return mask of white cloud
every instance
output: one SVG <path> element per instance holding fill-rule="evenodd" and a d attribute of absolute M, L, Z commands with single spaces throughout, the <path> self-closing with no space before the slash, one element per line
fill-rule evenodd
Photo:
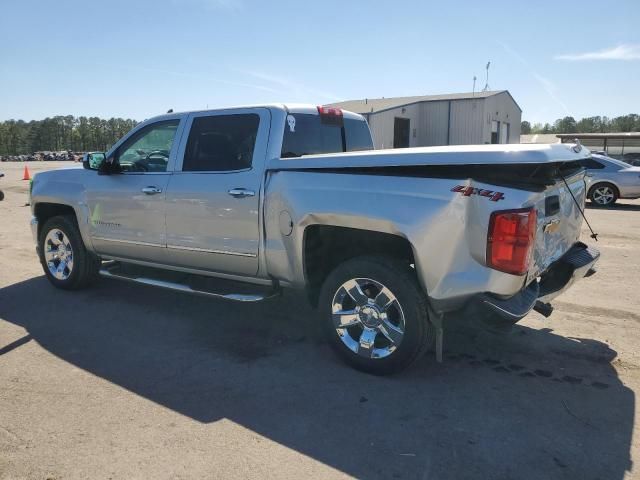
<path fill-rule="evenodd" d="M 554 56 L 555 60 L 572 61 L 612 60 L 620 60 L 625 61 L 636 60 L 640 60 L 640 45 L 623 44 L 612 48 L 595 51 L 576 54 L 563 54 Z"/>
<path fill-rule="evenodd" d="M 257 71 L 241 71 L 241 72 L 254 78 L 280 88 L 282 90 L 299 98 L 309 101 L 309 97 L 313 97 L 334 102 L 342 100 L 341 98 L 331 93 L 301 84 L 287 78 Z"/>
<path fill-rule="evenodd" d="M 558 95 L 558 88 L 551 80 L 538 73 L 529 63 L 526 59 L 508 45 L 501 42 L 498 42 L 507 53 L 508 53 L 526 68 L 532 76 L 540 85 L 547 94 L 567 115 L 571 115 L 570 110 L 564 102 Z"/>
<path fill-rule="evenodd" d="M 125 70 L 149 72 L 156 74 L 162 74 L 186 78 L 207 82 L 212 82 L 232 86 L 258 90 L 281 95 L 282 91 L 269 85 L 236 81 L 232 79 L 228 78 L 213 77 L 213 76 L 185 71 L 179 71 L 155 68 L 146 67 L 138 65 L 129 67 L 130 66 L 119 66 L 99 64 L 102 67 L 113 69 L 117 68 Z"/>

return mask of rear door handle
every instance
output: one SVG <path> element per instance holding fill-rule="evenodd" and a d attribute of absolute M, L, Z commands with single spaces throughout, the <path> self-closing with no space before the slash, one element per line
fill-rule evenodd
<path fill-rule="evenodd" d="M 255 191 L 251 190 L 248 190 L 244 188 L 235 188 L 228 191 L 228 194 L 236 198 L 240 198 L 251 197 L 255 196 Z"/>
<path fill-rule="evenodd" d="M 148 195 L 154 195 L 160 193 L 162 193 L 162 189 L 155 186 L 149 186 L 142 188 L 142 192 Z"/>

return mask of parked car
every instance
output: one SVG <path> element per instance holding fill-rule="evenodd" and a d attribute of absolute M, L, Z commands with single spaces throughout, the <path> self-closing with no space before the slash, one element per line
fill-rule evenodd
<path fill-rule="evenodd" d="M 613 205 L 619 198 L 628 199 L 635 199 L 640 198 L 640 167 L 631 166 L 627 163 L 607 156 L 596 154 L 592 154 L 590 159 L 583 160 L 583 164 L 587 170 L 587 175 L 588 197 L 594 205 L 602 206 Z"/>
<path fill-rule="evenodd" d="M 333 348 L 350 366 L 379 375 L 402 370 L 434 346 L 438 360 L 442 358 L 443 321 L 450 312 L 488 313 L 501 324 L 512 325 L 534 309 L 548 316 L 552 310 L 549 302 L 578 279 L 591 274 L 600 253 L 579 241 L 586 190 L 582 162 L 591 153 L 578 145 L 490 145 L 422 148 L 374 151 L 370 131 L 363 116 L 333 108 L 268 104 L 258 107 L 168 114 L 142 122 L 93 165 L 88 157 L 81 168 L 42 172 L 35 176 L 32 193 L 32 231 L 44 273 L 55 288 L 78 289 L 103 276 L 236 301 L 261 301 L 287 287 L 302 292 L 319 311 L 319 318 Z"/>
<path fill-rule="evenodd" d="M 1 189 L 0 191 L 0 200 L 1 202 L 4 198 L 4 193 Z M 4 177 L 4 173 L 1 173 L 0 171 L 0 178 Z"/>
<path fill-rule="evenodd" d="M 627 163 L 633 166 L 640 166 L 640 153 L 638 152 L 631 152 L 633 153 L 628 153 L 624 154 L 622 160 Z"/>

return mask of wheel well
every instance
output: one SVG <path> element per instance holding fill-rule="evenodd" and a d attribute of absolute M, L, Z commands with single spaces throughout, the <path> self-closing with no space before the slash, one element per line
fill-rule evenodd
<path fill-rule="evenodd" d="M 606 181 L 601 181 L 594 184 L 589 188 L 588 197 L 591 198 L 591 193 L 592 195 L 593 190 L 599 186 L 606 185 L 611 186 L 614 190 L 618 199 L 620 196 L 620 192 L 617 186 L 614 184 L 610 182 Z"/>
<path fill-rule="evenodd" d="M 72 215 L 75 220 L 76 217 L 74 209 L 70 206 L 61 204 L 49 203 L 37 203 L 34 209 L 34 214 L 38 220 L 38 235 L 40 235 L 40 230 L 46 221 L 55 216 L 64 215 Z"/>
<path fill-rule="evenodd" d="M 332 226 L 316 225 L 306 228 L 304 236 L 303 261 L 309 299 L 313 307 L 317 306 L 318 298 L 323 281 L 338 265 L 351 258 L 366 255 L 382 255 L 396 258 L 401 262 L 409 265 L 414 263 L 413 251 L 410 242 L 405 238 L 396 235 L 374 231 Z"/>

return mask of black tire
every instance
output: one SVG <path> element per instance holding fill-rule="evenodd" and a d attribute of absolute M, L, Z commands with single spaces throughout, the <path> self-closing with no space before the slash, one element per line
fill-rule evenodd
<path fill-rule="evenodd" d="M 5 195 L 4 195 L 3 191 L 0 191 L 0 201 L 2 201 L 3 200 Z"/>
<path fill-rule="evenodd" d="M 39 240 L 38 244 L 40 261 L 45 274 L 50 282 L 57 288 L 68 290 L 75 290 L 85 288 L 94 282 L 98 277 L 98 273 L 100 266 L 100 259 L 94 254 L 86 249 L 79 231 L 75 217 L 70 215 L 54 216 L 45 222 L 40 231 Z M 45 241 L 49 232 L 55 229 L 60 230 L 67 237 L 72 249 L 73 255 L 73 268 L 66 279 L 60 279 L 55 277 L 50 271 L 45 258 Z"/>
<path fill-rule="evenodd" d="M 600 206 L 604 207 L 613 205 L 619 197 L 619 193 L 617 188 L 612 184 L 605 182 L 601 182 L 592 186 L 589 191 L 588 196 L 592 204 L 596 206 Z M 597 201 L 594 197 L 601 188 L 608 188 L 611 192 L 613 196 L 611 200 L 607 203 L 602 203 Z"/>
<path fill-rule="evenodd" d="M 417 281 L 416 274 L 411 268 L 392 258 L 376 256 L 367 256 L 352 259 L 340 264 L 326 279 L 321 289 L 319 300 L 319 310 L 324 331 L 331 346 L 346 363 L 359 370 L 376 375 L 385 375 L 399 372 L 407 368 L 422 356 L 434 343 L 435 329 L 429 319 L 427 307 L 427 297 Z M 394 351 L 383 358 L 368 358 L 360 355 L 349 348 L 343 341 L 334 324 L 332 312 L 334 297 L 346 281 L 357 279 L 372 279 L 388 288 L 398 301 L 404 316 L 404 335 Z M 381 334 L 377 334 L 375 343 Z"/>

